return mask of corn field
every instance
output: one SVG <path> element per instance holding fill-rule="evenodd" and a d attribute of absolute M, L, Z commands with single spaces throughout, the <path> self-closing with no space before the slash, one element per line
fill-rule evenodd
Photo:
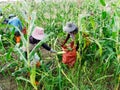
<path fill-rule="evenodd" d="M 120 90 L 120 0 L 37 0 L 20 0 L 22 1 L 10 2 L 4 2 L 0 3 L 0 7 L 3 13 L 3 18 L 0 18 L 0 86 L 2 90 L 115 90 Z M 77 52 L 77 58 L 74 67 L 70 68 L 65 65 L 62 61 L 62 50 L 60 45 L 64 40 L 66 36 L 66 32 L 63 32 L 63 27 L 67 21 L 71 21 L 77 24 L 79 30 L 78 33 L 79 49 Z M 27 28 L 27 34 L 23 35 L 19 29 L 21 36 L 21 40 L 20 47 L 17 47 L 13 39 L 14 37 L 14 32 L 11 33 L 9 30 L 9 25 L 2 25 L 2 21 L 12 13 L 18 16 L 22 22 L 22 26 Z M 35 26 L 39 26 L 44 28 L 47 35 L 44 41 L 40 42 L 34 47 L 32 51 L 29 51 L 28 46 L 29 48 L 29 38 Z M 40 58 L 40 67 L 30 67 L 30 63 L 33 59 L 33 55 L 37 52 Z M 48 52 L 41 47 L 42 42 L 47 42 L 51 47 L 57 51 L 57 53 L 52 53 Z M 12 78 L 13 83 L 16 87 L 14 89 L 10 89 L 10 85 L 6 86 L 7 80 L 3 83 L 2 80 L 5 78 Z M 24 56 L 24 54 L 21 49 L 23 45 L 27 47 L 27 60 Z M 9 87 L 8 89 L 5 87 Z"/>

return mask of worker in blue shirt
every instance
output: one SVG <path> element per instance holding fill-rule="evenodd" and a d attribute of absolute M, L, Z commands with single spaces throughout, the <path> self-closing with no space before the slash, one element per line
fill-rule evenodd
<path fill-rule="evenodd" d="M 17 16 L 14 15 L 14 14 L 11 14 L 9 15 L 8 19 L 6 19 L 3 21 L 3 24 L 8 24 L 11 25 L 10 30 L 12 32 L 14 30 L 15 33 L 15 41 L 16 41 L 16 43 L 20 43 L 20 40 L 21 40 L 21 36 L 20 36 L 19 30 L 22 31 L 22 24 L 20 20 Z M 20 29 L 18 30 L 18 29 Z"/>
<path fill-rule="evenodd" d="M 15 28 L 17 27 L 21 32 L 22 30 L 22 24 L 18 17 L 12 14 L 10 16 L 9 14 L 9 19 L 8 24 L 12 25 L 15 29 L 15 32 L 19 31 Z M 12 28 L 11 31 L 13 30 Z"/>

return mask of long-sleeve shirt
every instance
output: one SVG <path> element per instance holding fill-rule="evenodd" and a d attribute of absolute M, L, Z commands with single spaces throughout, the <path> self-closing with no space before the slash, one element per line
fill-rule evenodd
<path fill-rule="evenodd" d="M 31 35 L 29 38 L 29 49 L 30 51 L 34 48 L 36 44 L 40 42 L 40 40 L 38 40 L 34 39 Z M 51 49 L 51 47 L 50 47 L 45 43 L 44 42 L 41 46 L 47 50 L 50 51 Z M 27 59 L 27 50 L 24 46 L 23 49 L 24 53 L 25 51 L 25 56 Z"/>
<path fill-rule="evenodd" d="M 38 40 L 34 39 L 31 35 L 29 38 L 29 50 L 31 51 L 36 45 L 36 44 L 40 42 L 40 40 Z M 44 42 L 41 46 L 47 50 L 50 51 L 51 49 L 51 47 L 50 47 L 45 43 Z M 23 47 L 23 51 L 25 51 L 26 53 L 27 49 L 26 47 L 25 47 Z"/>
<path fill-rule="evenodd" d="M 10 19 L 9 18 L 8 24 L 12 25 L 14 28 L 17 27 L 18 29 L 22 30 L 22 24 L 18 17 L 14 17 Z M 14 29 L 12 28 L 10 28 L 10 32 L 11 31 Z M 15 32 L 19 30 L 15 29 L 15 31 Z"/>
<path fill-rule="evenodd" d="M 64 46 L 70 38 L 70 34 L 68 34 L 65 40 L 61 46 Z M 80 41 L 76 40 L 76 45 L 77 43 L 76 50 L 78 50 L 79 46 L 79 42 Z M 76 39 L 78 38 L 77 36 Z"/>
<path fill-rule="evenodd" d="M 39 40 L 34 39 L 32 36 L 31 36 L 30 35 L 29 40 L 31 45 L 35 45 L 41 41 Z M 50 47 L 45 43 L 44 42 L 41 46 L 47 50 L 50 51 L 51 49 L 51 47 Z"/>

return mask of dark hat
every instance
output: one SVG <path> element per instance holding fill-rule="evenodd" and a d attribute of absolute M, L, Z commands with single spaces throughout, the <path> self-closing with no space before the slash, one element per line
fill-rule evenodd
<path fill-rule="evenodd" d="M 67 22 L 65 26 L 63 27 L 63 31 L 67 32 L 68 33 L 72 32 L 78 27 L 72 22 Z"/>
<path fill-rule="evenodd" d="M 10 14 L 8 18 L 10 19 L 16 16 L 17 15 L 11 14 Z"/>

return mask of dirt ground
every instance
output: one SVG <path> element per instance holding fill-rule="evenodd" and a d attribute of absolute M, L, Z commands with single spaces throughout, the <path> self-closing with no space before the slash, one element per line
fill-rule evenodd
<path fill-rule="evenodd" d="M 0 76 L 0 90 L 17 90 L 17 86 L 13 78 L 9 76 L 5 76 L 5 78 L 1 73 Z"/>
<path fill-rule="evenodd" d="M 0 72 L 0 90 L 17 90 L 17 84 L 15 82 L 15 78 L 14 78 L 9 75 L 10 76 L 7 75 L 3 76 Z M 55 56 L 53 53 L 51 53 L 43 48 L 40 48 L 40 49 L 42 52 L 42 61 L 43 59 L 45 63 L 50 62 L 48 61 L 54 60 Z"/>

